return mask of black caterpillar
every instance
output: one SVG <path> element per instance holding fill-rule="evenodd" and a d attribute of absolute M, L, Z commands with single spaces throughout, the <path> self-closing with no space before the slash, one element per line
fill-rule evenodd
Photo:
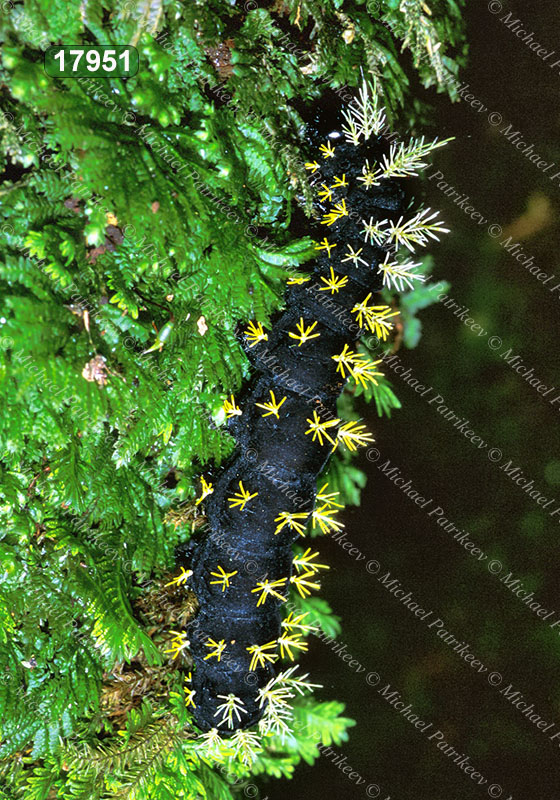
<path fill-rule="evenodd" d="M 341 443 L 353 449 L 372 440 L 364 426 L 354 422 L 342 424 L 336 414 L 336 402 L 349 375 L 358 381 L 374 380 L 375 364 L 356 352 L 356 341 L 366 328 L 385 340 L 395 311 L 372 298 L 384 283 L 410 284 L 421 276 L 412 272 L 410 264 L 402 268 L 388 260 L 400 243 L 424 244 L 441 230 L 424 211 L 403 225 L 405 194 L 401 181 L 423 166 L 420 159 L 439 144 L 413 140 L 409 146 L 389 144 L 379 133 L 384 122 L 364 84 L 360 97 L 345 113 L 346 125 L 327 134 L 316 160 L 308 163 L 318 195 L 316 208 L 322 218 L 311 223 L 311 235 L 317 240 L 318 257 L 306 273 L 291 279 L 286 294 L 286 311 L 278 315 L 268 334 L 258 323 L 250 323 L 244 334 L 245 347 L 255 372 L 239 408 L 232 396 L 227 406 L 231 429 L 239 447 L 213 486 L 202 481 L 210 532 L 194 546 L 189 583 L 201 607 L 188 632 L 194 668 L 187 696 L 196 725 L 205 732 L 215 728 L 224 736 L 257 723 L 267 706 L 263 689 L 274 677 L 278 657 L 305 649 L 291 616 L 281 624 L 290 586 L 304 595 L 318 586 L 314 555 L 307 551 L 294 570 L 292 548 L 311 516 L 317 493 L 316 482 L 332 451 Z M 334 505 L 326 489 L 319 496 L 314 518 L 322 518 L 327 530 Z"/>

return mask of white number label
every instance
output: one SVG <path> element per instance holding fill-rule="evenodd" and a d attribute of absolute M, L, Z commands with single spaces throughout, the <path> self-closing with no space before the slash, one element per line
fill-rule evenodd
<path fill-rule="evenodd" d="M 115 70 L 117 66 L 117 63 L 114 57 L 113 57 L 116 52 L 115 50 L 108 50 L 104 52 L 103 61 L 103 66 L 104 70 L 110 72 Z"/>
<path fill-rule="evenodd" d="M 91 50 L 86 53 L 87 70 L 91 71 L 95 71 L 99 68 L 101 59 L 100 60 L 100 55 L 96 50 Z"/>
<path fill-rule="evenodd" d="M 124 45 L 102 46 L 88 46 L 68 45 L 66 46 L 54 46 L 48 49 L 45 55 L 45 68 L 48 74 L 54 77 L 75 77 L 89 73 L 94 73 L 106 78 L 116 76 L 129 77 L 132 69 L 134 75 L 138 70 L 138 51 L 133 47 Z"/>
<path fill-rule="evenodd" d="M 73 63 L 72 70 L 73 72 L 77 71 L 78 65 L 84 52 L 83 49 L 77 50 L 78 49 L 74 49 L 69 51 L 71 56 L 72 55 L 73 55 L 77 56 Z"/>
<path fill-rule="evenodd" d="M 119 56 L 119 60 L 123 59 L 124 63 L 124 67 L 127 72 L 129 71 L 129 60 L 130 54 L 128 50 L 126 50 Z"/>
<path fill-rule="evenodd" d="M 59 59 L 60 61 L 60 71 L 63 72 L 64 70 L 64 51 L 62 50 L 60 51 L 54 55 L 54 60 Z"/>

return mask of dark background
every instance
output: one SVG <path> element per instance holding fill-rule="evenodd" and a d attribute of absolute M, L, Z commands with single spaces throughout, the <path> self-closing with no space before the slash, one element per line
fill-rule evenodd
<path fill-rule="evenodd" d="M 429 90 L 420 95 L 433 104 L 434 135 L 457 139 L 433 157 L 428 175 L 436 170 L 489 221 L 480 227 L 430 181 L 418 186 L 418 198 L 439 211 L 452 231 L 433 249 L 436 279 L 452 283 L 447 293 L 488 333 L 480 338 L 440 303 L 421 313 L 424 334 L 417 349 L 397 353 L 414 377 L 434 390 L 424 399 L 395 375 L 392 382 L 404 408 L 379 422 L 372 406 L 363 411 L 382 457 L 376 464 L 361 458 L 369 479 L 361 507 L 346 512 L 347 538 L 382 567 L 377 577 L 326 537 L 318 543 L 332 569 L 323 583 L 324 595 L 344 621 L 339 641 L 366 669 L 358 675 L 327 645 L 315 639 L 305 665 L 325 688 L 322 696 L 342 698 L 357 724 L 348 741 L 311 767 L 300 766 L 291 785 L 271 781 L 262 788 L 271 800 L 291 794 L 312 800 L 332 795 L 339 799 L 375 796 L 397 800 L 443 800 L 494 797 L 525 799 L 553 800 L 560 796 L 560 738 L 550 741 L 550 734 L 560 730 L 560 628 L 550 629 L 550 622 L 560 619 L 557 561 L 560 519 L 548 513 L 560 505 L 560 458 L 557 434 L 560 406 L 549 402 L 560 394 L 560 375 L 557 368 L 560 290 L 550 291 L 560 280 L 558 206 L 560 198 L 560 178 L 551 183 L 549 176 L 560 169 L 560 67 L 549 66 L 560 57 L 560 8 L 555 0 L 504 5 L 502 14 L 491 14 L 486 2 L 471 3 L 465 12 L 470 55 L 469 66 L 459 77 L 488 110 L 483 113 Z M 379 583 L 378 577 L 388 570 L 428 610 L 489 669 L 479 675 Z M 465 417 L 488 446 L 480 451 L 426 402 L 438 392 L 458 417 Z M 377 469 L 388 458 L 432 504 L 423 512 Z M 432 728 L 424 735 L 384 700 L 377 690 L 389 682 Z M 478 562 L 425 513 L 437 507 L 488 556 Z M 557 51 L 545 63 L 499 20 L 510 9 L 543 46 Z M 559 164 L 545 175 L 499 132 L 510 122 L 545 160 Z M 436 730 L 488 780 L 479 787 L 427 737 Z M 498 579 L 510 572 L 554 615 L 544 622 Z M 499 692 L 511 683 L 553 728 L 544 734 Z M 509 234 L 545 273 L 558 275 L 545 286 L 499 244 Z M 499 468 L 511 460 L 545 497 L 556 499 L 545 511 Z M 558 389 L 544 398 L 500 356 L 510 347 L 544 384 Z M 337 755 L 366 781 L 358 786 L 333 763 Z M 488 564 L 497 560 L 502 565 L 500 576 L 491 575 Z M 497 672 L 503 677 L 500 686 L 490 686 L 488 675 Z M 379 673 L 379 686 L 368 686 L 365 675 Z M 502 227 L 504 234 L 493 238 L 487 229 L 492 224 Z M 488 113 L 499 112 L 504 123 L 492 126 Z"/>

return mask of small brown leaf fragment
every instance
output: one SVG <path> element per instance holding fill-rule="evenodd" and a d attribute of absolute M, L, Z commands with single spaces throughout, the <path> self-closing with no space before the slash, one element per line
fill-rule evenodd
<path fill-rule="evenodd" d="M 93 248 L 87 252 L 87 260 L 91 263 L 95 264 L 96 261 L 99 255 L 105 253 L 107 249 L 104 244 L 100 246 Z"/>
<path fill-rule="evenodd" d="M 78 197 L 72 197 L 64 201 L 64 206 L 68 209 L 72 211 L 76 214 L 81 214 L 80 201 Z"/>
<path fill-rule="evenodd" d="M 87 362 L 82 371 L 82 375 L 88 382 L 95 382 L 100 386 L 105 386 L 107 382 L 107 370 L 104 356 L 98 355 Z"/>
<path fill-rule="evenodd" d="M 229 38 L 215 47 L 206 47 L 206 53 L 211 62 L 221 78 L 226 79 L 232 75 L 233 71 L 233 67 L 231 64 L 231 51 L 234 45 L 234 40 Z"/>

